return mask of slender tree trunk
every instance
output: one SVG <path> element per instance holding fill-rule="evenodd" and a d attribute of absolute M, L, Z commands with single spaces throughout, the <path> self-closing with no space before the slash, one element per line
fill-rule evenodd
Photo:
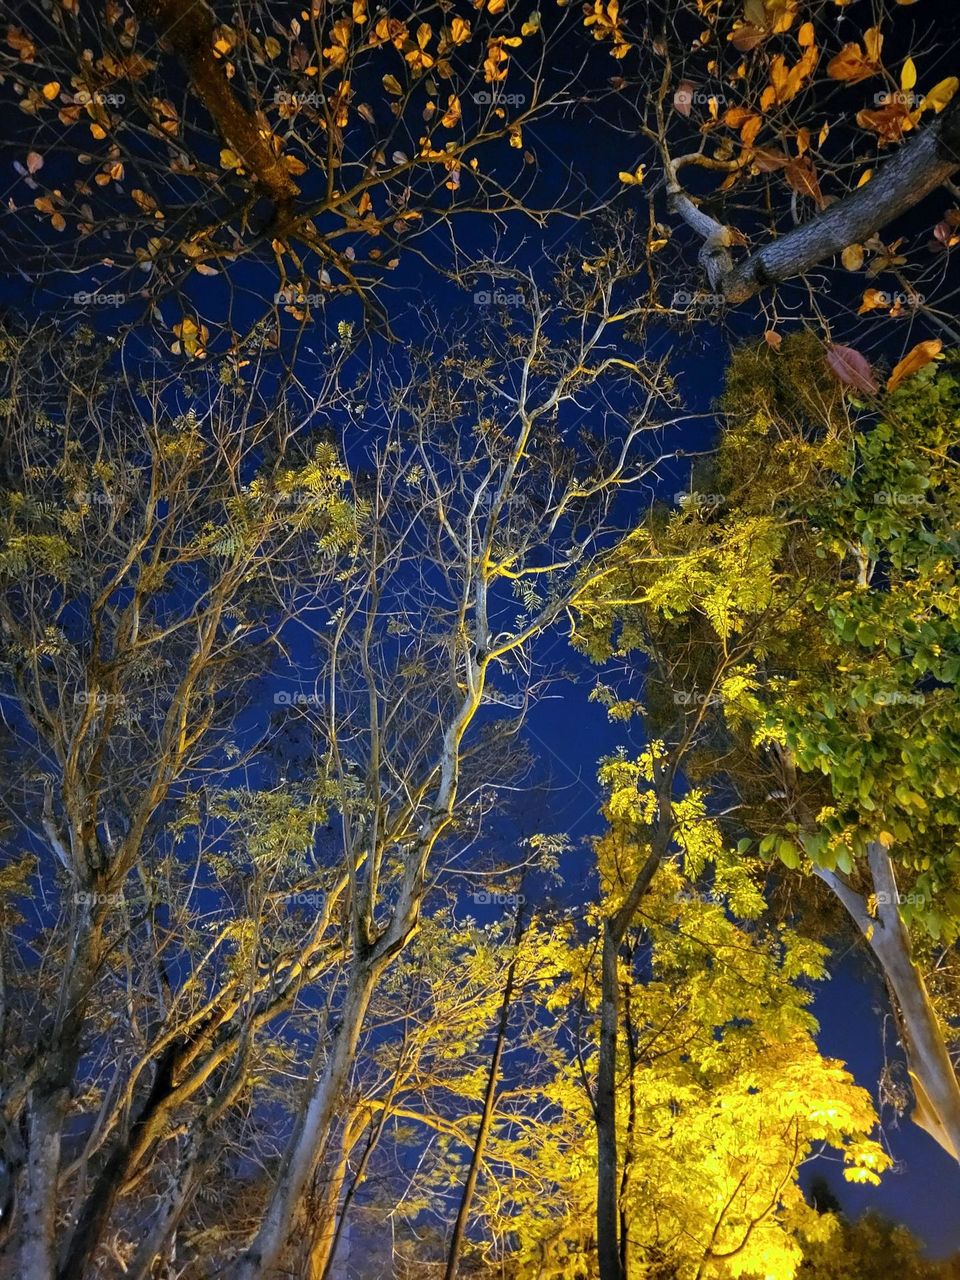
<path fill-rule="evenodd" d="M 339 1227 L 343 1210 L 338 1214 L 342 1190 L 346 1177 L 352 1144 L 348 1137 L 348 1125 L 344 1124 L 339 1138 L 335 1162 L 329 1172 L 322 1194 L 319 1198 L 316 1209 L 316 1226 L 308 1243 L 308 1256 L 304 1280 L 323 1280 L 332 1263 L 334 1253 L 339 1237 Z"/>
<path fill-rule="evenodd" d="M 514 935 L 514 948 L 508 969 L 480 1119 L 462 1195 L 450 1243 L 444 1280 L 456 1280 L 472 1202 L 476 1187 L 487 1139 L 494 1115 L 497 1087 L 503 1051 L 505 1046 L 509 1017 L 516 977 L 516 969 L 524 927 L 523 916 L 523 901 L 518 905 Z"/>
<path fill-rule="evenodd" d="M 357 961 L 349 983 L 338 1026 L 327 1062 L 304 1110 L 257 1235 L 247 1250 L 227 1273 L 232 1280 L 257 1280 L 276 1264 L 289 1236 L 295 1211 L 301 1201 L 315 1164 L 316 1155 L 330 1129 L 338 1102 L 347 1084 L 355 1059 L 357 1043 L 376 981 L 386 962 Z"/>
<path fill-rule="evenodd" d="M 597 1240 L 600 1280 L 623 1280 L 618 1238 L 618 1165 L 615 1086 L 619 1015 L 618 956 L 620 940 L 613 921 L 607 920 L 604 925 L 602 955 L 600 1045 L 595 1107 L 598 1149 L 597 1210 Z"/>

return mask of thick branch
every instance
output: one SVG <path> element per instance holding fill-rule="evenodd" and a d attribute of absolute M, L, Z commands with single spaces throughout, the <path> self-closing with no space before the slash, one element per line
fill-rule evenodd
<path fill-rule="evenodd" d="M 168 43 L 188 73 L 192 87 L 208 111 L 220 136 L 250 172 L 259 187 L 283 210 L 287 209 L 299 192 L 280 156 L 274 152 L 270 130 L 247 111 L 234 92 L 227 77 L 225 62 L 214 53 L 214 20 L 212 12 L 202 0 L 135 0 L 135 10 L 141 19 L 150 23 L 160 37 Z"/>
<path fill-rule="evenodd" d="M 704 241 L 700 256 L 711 287 L 723 293 L 729 303 L 742 303 L 767 286 L 798 276 L 854 243 L 861 243 L 907 212 L 960 169 L 960 96 L 929 126 L 899 148 L 868 183 L 830 205 L 816 217 L 735 264 L 727 246 L 731 243 L 730 230 L 696 207 L 679 186 L 672 165 L 668 174 L 668 190 L 674 210 Z"/>

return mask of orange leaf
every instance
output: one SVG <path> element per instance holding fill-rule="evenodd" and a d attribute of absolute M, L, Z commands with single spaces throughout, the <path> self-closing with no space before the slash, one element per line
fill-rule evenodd
<path fill-rule="evenodd" d="M 934 339 L 921 342 L 914 346 L 908 354 L 896 365 L 887 382 L 887 391 L 892 392 L 906 379 L 912 376 L 936 358 L 942 349 L 942 339 Z"/>

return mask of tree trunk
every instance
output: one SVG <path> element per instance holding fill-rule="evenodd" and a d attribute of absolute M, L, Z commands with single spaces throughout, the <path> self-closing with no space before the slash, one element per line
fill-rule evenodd
<path fill-rule="evenodd" d="M 524 928 L 523 919 L 523 901 L 518 905 L 514 935 L 514 950 L 508 968 L 492 1056 L 485 1091 L 480 1120 L 449 1249 L 444 1280 L 457 1280 L 463 1243 L 487 1138 L 494 1114 L 497 1085 L 515 983 L 517 962 Z"/>
<path fill-rule="evenodd" d="M 960 1085 L 946 1046 L 944 1033 L 922 975 L 913 961 L 911 942 L 898 908 L 896 884 L 892 865 L 885 846 L 875 843 L 870 845 L 869 856 L 878 904 L 876 926 L 868 936 L 868 941 L 882 968 L 899 1008 L 905 1036 L 909 1070 L 916 1097 L 913 1121 L 926 1131 L 956 1160 L 960 1160 Z"/>
<path fill-rule="evenodd" d="M 358 1039 L 377 978 L 390 957 L 385 961 L 359 960 L 350 980 L 328 1060 L 303 1113 L 258 1232 L 250 1246 L 227 1273 L 232 1280 L 256 1280 L 275 1266 L 289 1236 L 294 1216 L 315 1166 L 316 1156 L 330 1130 L 338 1101 L 347 1084 L 354 1064 Z"/>
<path fill-rule="evenodd" d="M 600 1046 L 595 1106 L 598 1147 L 597 1212 L 597 1239 L 600 1280 L 623 1280 L 618 1239 L 618 1167 L 615 1084 L 619 1014 L 619 991 L 617 966 L 620 938 L 616 935 L 614 923 L 608 919 L 604 926 L 602 958 Z"/>
<path fill-rule="evenodd" d="M 944 1033 L 924 981 L 913 960 L 909 934 L 900 914 L 894 869 L 885 845 L 873 841 L 867 850 L 876 904 L 876 917 L 870 915 L 864 898 L 836 873 L 816 867 L 817 874 L 831 888 L 860 929 L 877 960 L 898 1009 L 909 1071 L 917 1102 L 911 1117 L 954 1159 L 960 1160 L 960 1085 L 947 1049 Z"/>

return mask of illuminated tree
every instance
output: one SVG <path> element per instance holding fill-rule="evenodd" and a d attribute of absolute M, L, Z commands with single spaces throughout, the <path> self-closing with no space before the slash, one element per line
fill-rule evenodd
<path fill-rule="evenodd" d="M 877 960 L 895 1000 L 917 1101 L 913 1118 L 954 1154 L 960 1149 L 960 1091 L 949 1053 L 953 1032 L 941 1021 L 913 955 L 912 932 L 953 942 L 957 929 L 955 847 L 958 756 L 956 535 L 958 503 L 954 472 L 956 380 L 951 366 L 928 366 L 885 398 L 875 421 L 847 418 L 843 399 L 813 341 L 799 338 L 780 353 L 745 351 L 732 364 L 725 402 L 729 423 L 706 483 L 707 500 L 650 521 L 637 532 L 635 560 L 625 551 L 618 593 L 626 627 L 632 607 L 657 614 L 688 649 L 691 637 L 722 652 L 750 632 L 752 652 L 721 682 L 716 702 L 728 727 L 752 741 L 767 787 L 737 813 L 741 828 L 760 836 L 760 852 L 819 876 L 849 912 Z M 662 565 L 653 569 L 647 556 L 655 545 Z M 720 754 L 717 771 L 737 772 Z"/>

